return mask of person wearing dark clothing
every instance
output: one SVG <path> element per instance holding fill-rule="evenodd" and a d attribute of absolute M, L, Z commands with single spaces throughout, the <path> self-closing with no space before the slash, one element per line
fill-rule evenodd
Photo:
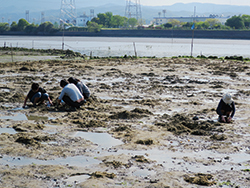
<path fill-rule="evenodd" d="M 68 79 L 69 84 L 70 83 L 71 83 L 75 84 L 82 94 L 86 100 L 90 97 L 90 91 L 88 87 L 78 79 L 71 77 Z"/>
<path fill-rule="evenodd" d="M 227 123 L 231 122 L 232 118 L 234 117 L 235 111 L 235 104 L 230 94 L 224 94 L 222 98 L 219 103 L 217 108 L 216 111 L 219 116 L 219 121 L 222 122 L 227 122 Z M 227 117 L 224 117 L 225 116 Z"/>
<path fill-rule="evenodd" d="M 23 108 L 25 107 L 28 99 L 32 102 L 35 107 L 38 102 L 42 103 L 44 100 L 48 100 L 51 105 L 53 104 L 49 96 L 46 92 L 46 90 L 40 87 L 38 83 L 33 83 L 31 87 L 31 89 L 25 99 L 24 103 Z"/>

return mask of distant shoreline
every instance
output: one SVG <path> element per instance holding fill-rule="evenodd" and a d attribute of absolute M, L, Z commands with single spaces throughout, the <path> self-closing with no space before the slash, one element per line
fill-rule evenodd
<path fill-rule="evenodd" d="M 123 29 L 125 30 L 102 30 L 99 32 L 93 33 L 95 32 L 72 32 L 64 31 L 66 32 L 48 33 L 44 33 L 30 34 L 23 32 L 12 32 L 12 31 L 1 33 L 0 35 L 4 35 L 25 36 L 63 36 L 96 37 L 139 37 L 162 38 L 192 38 L 192 30 L 127 30 Z M 249 40 L 250 38 L 250 31 L 244 30 L 245 31 L 233 30 L 194 30 L 194 38 L 213 39 L 236 39 Z"/>

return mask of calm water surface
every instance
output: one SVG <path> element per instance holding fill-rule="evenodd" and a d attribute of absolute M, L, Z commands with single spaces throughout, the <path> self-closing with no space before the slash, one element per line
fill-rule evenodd
<path fill-rule="evenodd" d="M 0 36 L 0 46 L 4 46 L 4 42 L 8 46 L 41 49 L 62 49 L 63 40 L 65 44 L 64 49 L 69 49 L 88 55 L 92 54 L 94 56 L 114 56 L 135 55 L 135 50 L 138 56 L 145 56 L 168 57 L 183 55 L 191 55 L 191 39 L 163 38 L 132 38 L 120 37 L 121 38 L 112 37 L 59 37 L 13 36 Z M 250 57 L 250 40 L 235 40 L 201 39 L 194 39 L 193 56 L 201 55 L 210 56 L 210 55 L 222 57 L 223 56 L 230 56 L 234 55 L 246 57 Z"/>

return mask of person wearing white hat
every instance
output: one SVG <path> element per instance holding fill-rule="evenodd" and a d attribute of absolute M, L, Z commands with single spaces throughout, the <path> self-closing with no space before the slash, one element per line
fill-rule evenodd
<path fill-rule="evenodd" d="M 234 117 L 235 111 L 235 104 L 230 94 L 226 93 L 226 95 L 225 93 L 219 103 L 217 108 L 216 111 L 219 116 L 219 121 L 222 122 L 227 122 L 227 123 L 231 122 L 232 118 Z M 225 116 L 227 117 L 224 117 Z"/>

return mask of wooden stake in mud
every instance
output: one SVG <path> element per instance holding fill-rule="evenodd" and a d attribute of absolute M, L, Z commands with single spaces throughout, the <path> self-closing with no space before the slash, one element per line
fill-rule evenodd
<path fill-rule="evenodd" d="M 64 29 L 63 27 L 63 31 L 62 44 L 62 50 L 64 50 Z"/>
<path fill-rule="evenodd" d="M 65 25 L 63 19 L 62 21 L 61 19 L 59 20 L 63 22 L 63 28 L 62 32 L 63 30 L 62 43 L 62 50 L 64 50 L 64 33 Z"/>
<path fill-rule="evenodd" d="M 10 44 L 11 48 L 11 53 L 12 63 L 13 61 L 13 54 L 12 43 Z"/>
<path fill-rule="evenodd" d="M 193 55 L 193 46 L 194 32 L 195 24 L 193 24 L 191 28 L 192 30 L 192 36 L 191 49 L 191 58 Z"/>
<path fill-rule="evenodd" d="M 134 49 L 135 55 L 135 57 L 137 57 L 136 46 L 135 47 L 135 42 L 133 42 Z"/>

